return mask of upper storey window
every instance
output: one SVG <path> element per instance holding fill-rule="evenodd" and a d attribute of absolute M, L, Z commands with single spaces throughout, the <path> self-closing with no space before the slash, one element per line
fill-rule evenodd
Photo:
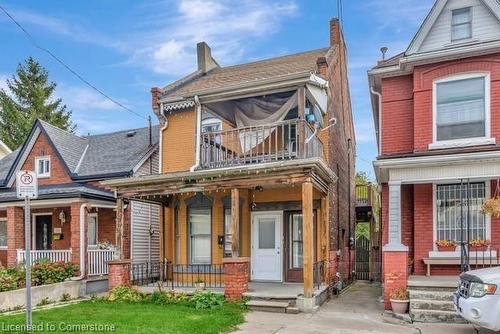
<path fill-rule="evenodd" d="M 464 8 L 452 10 L 451 39 L 453 41 L 455 41 L 472 38 L 472 11 L 471 7 L 466 7 L 468 8 Z"/>
<path fill-rule="evenodd" d="M 48 156 L 45 156 L 41 157 L 36 157 L 35 161 L 35 165 L 37 176 L 40 178 L 45 178 L 50 177 L 50 157 Z"/>

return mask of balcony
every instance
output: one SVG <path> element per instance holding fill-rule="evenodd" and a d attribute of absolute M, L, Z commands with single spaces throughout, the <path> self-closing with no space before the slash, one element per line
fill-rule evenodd
<path fill-rule="evenodd" d="M 312 126 L 304 120 L 294 119 L 269 124 L 262 126 L 250 126 L 217 131 L 206 132 L 201 134 L 200 169 L 210 169 L 237 166 L 244 166 L 261 163 L 321 157 L 323 153 L 323 145 Z"/>

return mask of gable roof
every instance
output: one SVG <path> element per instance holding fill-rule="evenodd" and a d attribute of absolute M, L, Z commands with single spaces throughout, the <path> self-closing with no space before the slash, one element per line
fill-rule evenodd
<path fill-rule="evenodd" d="M 317 73 L 317 62 L 318 58 L 326 56 L 329 48 L 323 48 L 314 50 L 247 63 L 238 65 L 223 67 L 217 67 L 204 74 L 199 70 L 163 88 L 161 99 L 167 101 L 172 101 L 197 95 L 200 92 L 225 87 L 229 88 L 244 84 L 280 77 L 284 77 L 302 73 Z"/>
<path fill-rule="evenodd" d="M 70 133 L 38 119 L 33 126 L 23 146 L 0 160 L 0 187 L 8 186 L 12 181 L 15 171 L 21 167 L 38 136 L 42 134 L 46 135 L 49 142 L 53 147 L 55 152 L 70 176 L 74 180 L 79 180 L 95 178 L 107 178 L 115 176 L 123 176 L 131 174 L 136 165 L 146 156 L 156 150 L 159 140 L 159 130 L 157 125 L 151 128 L 152 138 L 150 146 L 149 127 L 105 134 L 82 137 Z"/>
<path fill-rule="evenodd" d="M 441 13 L 445 7 L 449 0 L 437 0 L 424 20 L 422 24 L 416 34 L 412 40 L 405 53 L 406 55 L 416 53 L 422 45 L 425 39 L 438 19 Z M 500 21 L 500 4 L 498 0 L 479 0 L 485 5 L 496 18 Z"/>

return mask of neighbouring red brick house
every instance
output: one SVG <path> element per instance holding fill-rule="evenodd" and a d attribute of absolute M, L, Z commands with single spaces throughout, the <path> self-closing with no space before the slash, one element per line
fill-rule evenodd
<path fill-rule="evenodd" d="M 469 0 L 438 0 L 435 4 L 406 51 L 389 59 L 381 61 L 368 73 L 379 153 L 374 165 L 382 191 L 383 253 L 383 267 L 386 309 L 390 307 L 389 296 L 390 290 L 397 286 L 406 286 L 409 275 L 458 275 L 467 259 L 472 267 L 486 263 L 498 263 L 498 249 L 500 245 L 500 221 L 482 212 L 483 202 L 495 194 L 500 177 L 500 148 L 497 141 L 500 137 L 500 6 L 498 1 Z M 468 246 L 467 242 L 475 239 L 487 240 L 492 243 L 485 251 Z M 455 246 L 445 251 L 436 244 L 441 240 L 452 241 Z"/>
<path fill-rule="evenodd" d="M 137 129 L 99 135 L 81 137 L 62 130 L 42 121 L 36 121 L 23 145 L 0 161 L 0 266 L 15 266 L 25 261 L 24 213 L 23 202 L 16 198 L 15 181 L 17 170 L 33 170 L 38 174 L 39 197 L 31 202 L 32 249 L 31 256 L 33 261 L 44 258 L 53 261 L 71 261 L 79 265 L 82 276 L 107 275 L 107 262 L 115 257 L 115 253 L 120 250 L 126 256 L 141 260 L 159 257 L 159 212 L 157 206 L 132 201 L 125 212 L 130 218 L 124 229 L 125 239 L 122 245 L 116 245 L 116 198 L 113 192 L 101 185 L 101 181 L 115 178 L 158 173 L 158 127 Z"/>

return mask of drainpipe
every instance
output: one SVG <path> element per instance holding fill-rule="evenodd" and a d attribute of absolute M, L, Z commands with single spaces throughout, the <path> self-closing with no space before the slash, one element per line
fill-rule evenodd
<path fill-rule="evenodd" d="M 88 203 L 83 203 L 80 207 L 80 276 L 72 278 L 74 280 L 80 280 L 84 279 L 85 275 L 85 269 L 86 271 L 85 264 L 85 211 L 87 204 Z"/>
<path fill-rule="evenodd" d="M 192 166 L 190 170 L 193 172 L 194 171 L 200 166 L 201 144 L 201 116 L 202 111 L 201 104 L 200 104 L 198 96 L 194 96 L 194 100 L 196 109 L 196 138 L 195 143 L 196 141 L 195 154 L 196 154 L 195 161 L 195 165 Z"/>
<path fill-rule="evenodd" d="M 381 93 L 378 92 L 374 90 L 373 86 L 370 86 L 370 92 L 378 97 L 378 129 L 376 129 L 376 130 L 378 134 L 378 146 L 379 156 L 382 152 L 382 97 Z"/>
<path fill-rule="evenodd" d="M 165 117 L 163 109 L 164 111 L 163 103 L 160 102 L 160 114 L 162 118 L 163 116 L 164 121 L 164 125 L 162 126 L 160 130 L 159 143 L 159 164 L 158 169 L 159 167 L 159 172 L 161 175 L 163 169 L 162 165 L 163 151 L 163 131 L 167 129 L 168 127 L 168 120 L 166 116 Z"/>

